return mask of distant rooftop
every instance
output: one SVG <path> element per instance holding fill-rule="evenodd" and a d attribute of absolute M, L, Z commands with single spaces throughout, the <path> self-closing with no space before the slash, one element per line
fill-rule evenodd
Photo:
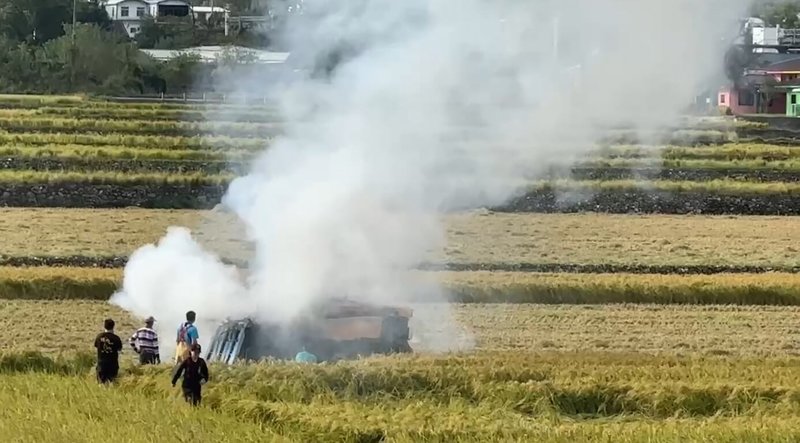
<path fill-rule="evenodd" d="M 230 12 L 226 8 L 217 6 L 212 7 L 210 6 L 193 6 L 192 9 L 194 12 L 201 13 L 225 13 Z"/>
<path fill-rule="evenodd" d="M 201 62 L 212 63 L 225 53 L 225 50 L 243 53 L 247 53 L 255 57 L 255 63 L 270 64 L 281 64 L 285 63 L 291 53 L 285 52 L 276 52 L 233 46 L 201 46 L 177 50 L 153 49 L 143 49 L 141 50 L 157 60 L 164 61 L 172 59 L 183 54 L 193 54 L 200 57 Z"/>

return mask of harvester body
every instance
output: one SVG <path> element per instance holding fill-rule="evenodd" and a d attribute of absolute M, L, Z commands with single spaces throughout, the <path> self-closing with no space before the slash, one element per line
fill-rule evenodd
<path fill-rule="evenodd" d="M 266 358 L 291 359 L 303 349 L 316 355 L 320 361 L 332 361 L 366 355 L 411 352 L 409 322 L 412 313 L 411 309 L 362 303 L 340 298 L 328 299 L 288 324 L 276 324 L 248 318 L 226 321 L 219 326 L 208 348 L 206 359 L 230 364 L 240 360 L 257 360 Z"/>

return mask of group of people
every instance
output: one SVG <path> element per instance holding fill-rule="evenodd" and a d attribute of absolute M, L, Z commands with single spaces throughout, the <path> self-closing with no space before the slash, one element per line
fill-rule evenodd
<path fill-rule="evenodd" d="M 198 330 L 194 323 L 196 319 L 196 313 L 189 310 L 186 314 L 186 321 L 182 322 L 177 331 L 176 344 L 175 366 L 171 382 L 174 388 L 179 380 L 183 376 L 182 387 L 185 400 L 193 405 L 200 404 L 202 387 L 210 378 L 208 367 L 204 359 L 200 357 L 201 349 Z M 114 333 L 115 323 L 113 319 L 105 319 L 104 324 L 104 331 L 97 336 L 94 343 L 97 353 L 97 378 L 100 383 L 106 384 L 114 381 L 119 374 L 119 355 L 123 348 L 122 340 Z M 129 344 L 138 355 L 140 364 L 161 364 L 159 349 L 158 335 L 154 329 L 155 320 L 152 316 L 145 319 L 145 326 L 136 330 L 129 340 Z"/>

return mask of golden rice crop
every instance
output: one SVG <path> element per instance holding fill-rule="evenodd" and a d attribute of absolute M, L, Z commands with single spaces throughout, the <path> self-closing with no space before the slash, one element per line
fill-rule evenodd
<path fill-rule="evenodd" d="M 476 271 L 478 272 L 417 272 L 413 277 L 432 282 L 440 282 L 450 293 L 450 300 L 461 303 L 513 303 L 588 304 L 624 303 L 657 304 L 731 305 L 769 305 L 800 306 L 800 274 L 780 273 L 746 274 L 685 275 L 632 274 L 551 274 Z M 113 293 L 121 277 L 121 271 L 112 269 L 57 267 L 23 268 L 0 267 L 0 298 L 53 300 L 66 299 L 105 300 Z"/>
<path fill-rule="evenodd" d="M 279 133 L 282 125 L 278 123 L 185 122 L 177 121 L 119 120 L 81 120 L 65 118 L 0 118 L 0 130 L 11 132 L 93 132 L 103 134 L 116 133 L 150 135 L 167 135 L 176 136 L 212 134 L 245 137 L 264 137 L 273 136 Z"/>
<path fill-rule="evenodd" d="M 58 172 L 27 170 L 0 170 L 0 183 L 73 183 L 96 184 L 117 184 L 124 185 L 141 184 L 204 185 L 224 185 L 235 177 L 231 174 L 176 173 L 120 173 L 108 171 L 78 172 Z"/>
<path fill-rule="evenodd" d="M 550 274 L 495 272 L 448 272 L 435 275 L 427 274 L 426 278 L 438 278 L 452 291 L 454 299 L 459 302 L 563 303 L 586 304 L 623 303 L 755 305 L 800 305 L 800 274 L 779 273 L 749 274 L 683 275 L 635 274 Z"/>
<path fill-rule="evenodd" d="M 587 213 L 577 214 L 530 214 L 473 211 L 442 216 L 440 220 L 446 231 L 447 244 L 443 249 L 429 251 L 429 261 L 469 265 L 554 264 L 610 265 L 620 267 L 633 265 L 682 266 L 730 265 L 782 269 L 800 266 L 800 257 L 796 243 L 796 218 L 775 216 L 631 215 Z M 173 225 L 189 227 L 199 243 L 223 256 L 235 259 L 247 259 L 250 250 L 241 221 L 234 214 L 201 210 L 168 210 L 133 208 L 103 209 L 71 208 L 0 208 L 0 232 L 3 236 L 3 254 L 11 256 L 126 256 L 143 244 L 155 242 Z M 73 226 L 65 231 L 62 226 Z"/>
<path fill-rule="evenodd" d="M 0 94 L 0 109 L 5 108 L 37 108 L 43 106 L 50 106 L 61 105 L 74 106 L 82 103 L 86 103 L 86 97 L 82 95 L 35 95 L 13 94 Z"/>
<path fill-rule="evenodd" d="M 662 356 L 684 355 L 775 358 L 796 356 L 798 347 L 793 338 L 800 307 L 754 306 L 617 304 L 605 305 L 469 304 L 417 303 L 407 304 L 399 300 L 393 302 L 413 308 L 411 345 L 419 353 L 435 350 L 437 344 L 474 343 L 476 350 L 489 351 L 507 350 L 524 353 L 546 350 L 584 355 L 599 352 L 651 354 Z M 141 324 L 142 320 L 106 301 L 70 300 L 0 300 L 0 351 L 40 351 L 48 354 L 71 353 L 91 350 L 91 343 L 86 337 L 93 337 L 102 327 L 102 319 L 110 317 L 117 321 L 117 330 L 122 335 L 132 334 Z M 56 341 L 41 333 L 41 324 L 61 324 L 60 340 Z M 452 312 L 454 323 L 445 323 L 447 312 Z M 212 314 L 198 311 L 198 315 L 205 318 Z"/>
<path fill-rule="evenodd" d="M 48 299 L 108 299 L 116 290 L 121 277 L 121 271 L 117 269 L 87 268 L 51 268 L 47 267 L 31 268 L 0 267 L 0 298 L 11 299 L 40 299 L 45 293 L 49 294 Z"/>
<path fill-rule="evenodd" d="M 776 182 L 745 182 L 728 179 L 706 181 L 679 181 L 663 180 L 647 181 L 625 180 L 566 180 L 538 181 L 528 186 L 529 190 L 587 191 L 631 191 L 635 190 L 658 191 L 678 193 L 706 193 L 731 195 L 732 194 L 755 194 L 794 195 L 800 192 L 800 183 Z"/>
<path fill-rule="evenodd" d="M 0 401 L 4 406 L 0 416 L 0 433 L 5 441 L 41 443 L 117 441 L 136 442 L 167 439 L 175 441 L 197 440 L 208 441 L 235 441 L 240 442 L 287 441 L 261 424 L 242 421 L 233 416 L 220 414 L 206 408 L 191 410 L 177 396 L 157 397 L 116 389 L 106 389 L 84 378 L 64 377 L 37 374 L 5 376 L 0 388 Z"/>
<path fill-rule="evenodd" d="M 148 392 L 143 386 L 137 390 L 117 387 L 101 388 L 88 379 L 35 374 L 9 376 L 0 388 L 0 399 L 4 405 L 0 429 L 4 436 L 20 442 L 41 442 L 150 441 L 154 439 L 251 442 L 312 441 L 363 442 L 517 442 L 544 441 L 558 443 L 572 443 L 578 441 L 611 441 L 622 443 L 663 443 L 677 441 L 708 441 L 736 443 L 790 441 L 800 437 L 796 424 L 797 417 L 790 415 L 748 415 L 728 417 L 654 420 L 630 418 L 624 419 L 583 420 L 557 416 L 531 417 L 505 409 L 493 410 L 483 406 L 454 401 L 452 405 L 442 406 L 423 401 L 397 400 L 379 405 L 366 405 L 350 402 L 301 404 L 290 402 L 270 402 L 229 399 L 220 407 L 203 406 L 194 410 L 181 403 L 175 390 L 168 394 Z"/>
<path fill-rule="evenodd" d="M 729 143 L 716 146 L 699 146 L 695 147 L 673 146 L 633 146 L 629 145 L 607 146 L 591 151 L 592 154 L 607 158 L 643 158 L 684 159 L 735 160 L 753 160 L 776 161 L 800 158 L 800 151 L 796 147 L 755 143 Z"/>
<path fill-rule="evenodd" d="M 268 143 L 269 139 L 243 138 L 237 138 L 221 136 L 210 136 L 200 137 L 127 135 L 123 134 L 76 134 L 54 133 L 9 133 L 0 131 L 0 145 L 25 145 L 34 146 L 57 145 L 112 146 L 129 148 L 189 150 L 212 150 L 216 149 L 229 150 L 262 150 Z"/>
<path fill-rule="evenodd" d="M 578 162 L 573 166 L 588 168 L 644 168 L 677 169 L 722 169 L 767 170 L 800 171 L 800 158 L 794 158 L 787 160 L 770 161 L 762 159 L 725 159 L 721 160 L 713 159 L 685 159 L 681 158 L 669 159 L 590 159 Z"/>
<path fill-rule="evenodd" d="M 242 150 L 194 150 L 133 148 L 115 145 L 101 146 L 91 146 L 75 144 L 52 144 L 35 146 L 25 145 L 0 145 L 0 156 L 27 158 L 49 158 L 89 160 L 96 159 L 125 160 L 182 160 L 186 161 L 201 160 L 210 161 L 219 160 L 244 161 L 253 157 L 252 151 Z"/>
<path fill-rule="evenodd" d="M 614 441 L 631 442 L 709 439 L 716 441 L 779 441 L 798 432 L 792 424 L 798 414 L 796 389 L 791 384 L 798 373 L 790 360 L 730 361 L 723 359 L 686 359 L 600 354 L 588 356 L 556 354 L 480 353 L 466 356 L 380 358 L 313 366 L 284 363 L 211 367 L 212 380 L 204 390 L 204 406 L 193 412 L 222 426 L 228 417 L 241 421 L 240 432 L 252 432 L 252 425 L 297 440 L 371 441 L 377 438 L 393 441 L 594 441 L 615 436 Z M 24 421 L 38 419 L 43 427 L 67 426 L 70 418 L 77 423 L 116 402 L 131 402 L 134 410 L 158 401 L 163 416 L 181 415 L 189 409 L 181 405 L 169 384 L 170 366 L 139 368 L 126 365 L 116 386 L 101 388 L 91 381 L 90 359 L 83 357 L 68 371 L 56 370 L 66 363 L 31 354 L 0 356 L 0 369 L 6 382 L 0 389 L 6 415 L 16 418 L 3 435 L 40 436 L 25 433 Z M 20 417 L 40 402 L 46 414 Z M 685 376 L 686 381 L 670 382 L 652 375 L 662 372 L 670 377 Z M 759 377 L 756 383 L 740 378 L 740 370 Z M 90 435 L 106 428 L 86 421 Z M 769 377 L 775 366 L 786 373 L 782 379 Z"/>
<path fill-rule="evenodd" d="M 156 121 L 187 121 L 197 122 L 208 121 L 249 122 L 262 123 L 280 121 L 279 115 L 273 111 L 262 110 L 261 112 L 255 111 L 215 109 L 153 109 L 107 108 L 63 107 L 43 107 L 35 110 L 35 115 L 77 119 L 137 120 Z"/>

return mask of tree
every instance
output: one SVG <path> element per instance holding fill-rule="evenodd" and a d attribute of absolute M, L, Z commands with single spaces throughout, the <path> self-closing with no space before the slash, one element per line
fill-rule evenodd
<path fill-rule="evenodd" d="M 196 73 L 200 63 L 200 59 L 197 55 L 185 53 L 187 54 L 181 54 L 165 63 L 162 70 L 163 76 L 168 90 L 183 92 L 187 92 L 191 87 L 194 82 Z"/>
<path fill-rule="evenodd" d="M 779 25 L 784 28 L 795 28 L 800 27 L 800 18 L 797 17 L 800 12 L 800 1 L 796 0 L 780 0 L 778 1 L 771 1 L 759 2 L 751 9 L 751 14 L 764 20 L 770 26 L 774 26 Z"/>
<path fill-rule="evenodd" d="M 6 37 L 0 36 L 0 90 L 8 92 L 19 93 L 35 91 L 40 85 L 39 79 L 41 74 L 39 71 L 35 55 L 35 48 L 25 43 L 20 44 Z"/>
<path fill-rule="evenodd" d="M 187 23 L 185 19 L 177 18 L 170 20 L 166 23 L 157 23 L 151 18 L 147 18 L 141 22 L 140 30 L 135 39 L 140 48 L 173 49 L 181 49 L 193 46 L 195 45 L 194 34 L 191 23 Z"/>
<path fill-rule="evenodd" d="M 64 34 L 64 24 L 72 24 L 72 0 L 3 0 L 0 9 L 0 34 L 16 41 L 42 44 Z M 110 29 L 111 22 L 106 13 L 95 0 L 90 1 L 82 0 L 75 3 L 77 7 L 76 16 L 77 21 L 83 23 L 94 23 L 106 29 Z"/>
<path fill-rule="evenodd" d="M 95 91 L 105 93 L 119 93 L 138 88 L 141 81 L 136 75 L 138 56 L 138 49 L 123 37 L 106 31 L 94 24 L 78 24 L 76 28 L 74 52 L 71 37 L 71 25 L 66 27 L 67 34 L 46 44 L 41 48 L 42 60 L 47 61 L 46 65 L 52 67 L 48 75 L 53 79 L 58 79 L 61 83 L 72 86 L 64 89 L 74 91 Z M 70 76 L 71 69 L 74 69 L 74 76 Z M 74 78 L 74 83 L 70 82 L 70 77 Z"/>

